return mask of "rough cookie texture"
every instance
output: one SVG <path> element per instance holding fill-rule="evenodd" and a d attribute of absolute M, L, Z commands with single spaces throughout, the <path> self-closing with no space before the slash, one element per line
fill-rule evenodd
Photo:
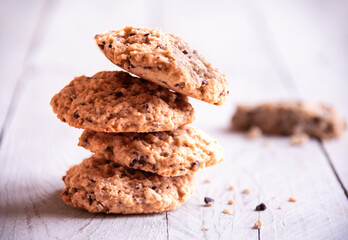
<path fill-rule="evenodd" d="M 71 167 L 63 178 L 66 187 L 62 193 L 61 196 L 66 203 L 75 207 L 82 208 L 94 213 L 98 212 L 128 214 L 147 213 L 157 213 L 175 209 L 185 202 L 192 195 L 195 188 L 195 176 L 192 174 L 176 177 L 169 178 L 160 176 L 155 174 L 133 169 L 118 165 L 112 161 L 93 156 L 84 160 L 81 164 Z"/>
<path fill-rule="evenodd" d="M 232 119 L 232 125 L 234 130 L 241 131 L 246 131 L 252 126 L 256 126 L 260 128 L 264 134 L 289 135 L 301 132 L 309 135 L 312 137 L 320 139 L 327 139 L 339 137 L 344 132 L 346 125 L 344 120 L 335 109 L 327 105 L 305 102 L 281 102 L 277 103 L 266 103 L 258 105 L 243 105 L 237 106 L 237 109 Z"/>
<path fill-rule="evenodd" d="M 177 176 L 195 172 L 206 167 L 212 166 L 223 161 L 222 147 L 213 139 L 201 131 L 191 126 L 184 126 L 172 131 L 151 133 L 105 133 L 85 130 L 79 140 L 79 145 L 89 150 L 99 156 L 113 161 L 119 164 L 133 168 L 155 173 L 164 176 Z"/>
<path fill-rule="evenodd" d="M 113 71 L 105 71 L 98 73 L 91 77 L 82 76 L 77 77 L 52 98 L 51 105 L 58 118 L 73 127 L 106 132 L 151 132 L 172 130 L 183 125 L 190 123 L 194 120 L 194 111 L 186 96 L 176 93 L 152 83 L 132 76 L 125 72 Z"/>
<path fill-rule="evenodd" d="M 103 34 L 99 34 L 95 36 L 96 41 L 99 47 L 108 59 L 118 66 L 136 75 L 153 82 L 181 93 L 215 105 L 220 105 L 224 103 L 229 92 L 227 89 L 227 82 L 224 75 L 220 73 L 217 69 L 213 68 L 207 60 L 180 38 L 173 35 L 164 33 L 159 29 L 136 28 L 132 27 L 126 27 L 120 30 L 107 32 Z"/>

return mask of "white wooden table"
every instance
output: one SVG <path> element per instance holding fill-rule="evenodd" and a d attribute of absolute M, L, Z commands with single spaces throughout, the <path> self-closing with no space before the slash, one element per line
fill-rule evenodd
<path fill-rule="evenodd" d="M 348 118 L 348 2 L 343 0 L 323 1 L 307 0 L 279 1 L 244 0 L 234 1 L 184 1 L 136 0 L 130 1 L 40 0 L 26 1 L 1 1 L 0 16 L 0 65 L 0 239 L 348 239 L 348 133 L 340 139 L 322 143 L 314 140 L 301 147 L 292 147 L 286 137 L 265 137 L 251 141 L 242 135 L 229 132 L 230 119 L 237 103 L 287 99 L 309 99 L 333 104 Z M 126 25 L 157 27 L 182 37 L 197 49 L 226 75 L 230 82 L 230 96 L 226 105 L 219 107 L 193 100 L 197 118 L 195 125 L 219 140 L 225 151 L 225 162 L 199 173 L 197 190 L 190 200 L 176 211 L 161 214 L 124 216 L 116 215 L 92 214 L 66 206 L 58 196 L 63 187 L 61 178 L 70 166 L 79 162 L 91 153 L 76 146 L 81 131 L 67 126 L 56 119 L 49 105 L 50 98 L 74 77 L 84 74 L 91 75 L 99 71 L 116 69 L 100 52 L 93 40 L 94 34 L 110 29 L 119 29 Z M 205 195 L 216 199 L 213 207 L 202 207 Z M 252 210 L 262 201 L 267 205 L 267 210 L 259 213 Z M 258 218 L 264 223 L 260 231 L 251 228 Z M 297 203 L 287 202 L 290 196 L 297 198 Z M 226 205 L 227 199 L 234 199 L 235 205 Z M 223 209 L 229 209 L 233 215 L 222 214 Z M 251 194 L 242 194 L 243 189 L 249 189 Z M 208 177 L 212 183 L 202 183 Z M 201 231 L 202 227 L 208 227 L 210 231 Z M 227 191 L 231 184 L 236 190 Z"/>

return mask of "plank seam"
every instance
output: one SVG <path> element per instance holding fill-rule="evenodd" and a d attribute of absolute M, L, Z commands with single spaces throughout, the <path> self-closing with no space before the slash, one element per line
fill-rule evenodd
<path fill-rule="evenodd" d="M 29 81 L 25 81 L 24 77 L 26 72 L 29 58 L 33 53 L 38 45 L 42 36 L 46 25 L 48 21 L 44 21 L 50 16 L 51 16 L 51 12 L 54 8 L 53 7 L 55 1 L 45 0 L 42 5 L 34 30 L 30 39 L 30 43 L 26 51 L 21 71 L 16 81 L 15 87 L 13 93 L 12 91 L 11 100 L 7 112 L 6 111 L 4 122 L 0 132 L 0 149 L 1 151 L 3 141 L 6 131 L 6 130 L 10 123 L 18 106 L 19 100 L 27 85 Z"/>
<path fill-rule="evenodd" d="M 167 240 L 169 240 L 169 229 L 168 218 L 168 214 L 167 211 L 165 217 L 166 215 L 166 228 L 167 236 Z"/>
<path fill-rule="evenodd" d="M 348 199 L 348 192 L 339 176 L 339 175 L 336 170 L 328 153 L 324 146 L 322 141 L 319 141 L 319 144 L 322 151 L 326 158 L 328 163 L 336 178 L 344 193 L 347 199 Z"/>

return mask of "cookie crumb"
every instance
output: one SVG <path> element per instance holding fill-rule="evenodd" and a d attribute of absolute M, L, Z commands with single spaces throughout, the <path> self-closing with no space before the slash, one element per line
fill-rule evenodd
<path fill-rule="evenodd" d="M 295 197 L 290 197 L 289 200 L 289 202 L 297 202 L 297 199 L 293 198 Z"/>
<path fill-rule="evenodd" d="M 261 220 L 257 220 L 254 225 L 253 228 L 254 229 L 261 229 L 262 225 L 262 221 Z"/>
<path fill-rule="evenodd" d="M 264 148 L 265 147 L 269 147 L 271 144 L 272 143 L 268 140 L 265 140 L 263 143 Z"/>
<path fill-rule="evenodd" d="M 277 209 L 280 210 L 284 207 L 282 206 L 278 206 Z"/>
<path fill-rule="evenodd" d="M 266 205 L 264 203 L 260 203 L 262 204 L 257 205 L 255 209 L 255 211 L 263 211 L 267 209 Z"/>
<path fill-rule="evenodd" d="M 260 128 L 256 126 L 252 126 L 248 131 L 246 135 L 247 138 L 250 139 L 254 139 L 258 138 L 262 136 L 262 132 Z"/>
<path fill-rule="evenodd" d="M 290 136 L 290 141 L 291 145 L 297 146 L 302 145 L 303 145 L 308 142 L 309 138 L 309 136 L 307 134 L 303 133 L 299 132 L 301 133 L 296 133 Z"/>
<path fill-rule="evenodd" d="M 214 202 L 214 199 L 209 197 L 205 197 L 204 200 L 204 201 L 207 207 L 208 206 L 212 206 Z"/>
<path fill-rule="evenodd" d="M 202 231 L 208 231 L 210 229 L 208 227 L 204 227 L 203 226 Z"/>
<path fill-rule="evenodd" d="M 211 179 L 206 179 L 202 182 L 205 183 L 211 183 Z"/>
<path fill-rule="evenodd" d="M 229 204 L 227 205 L 233 205 L 234 203 L 235 202 L 231 199 L 230 200 L 229 199 L 227 203 Z"/>
<path fill-rule="evenodd" d="M 228 189 L 228 190 L 233 191 L 234 190 L 234 186 L 230 185 Z"/>
<path fill-rule="evenodd" d="M 244 194 L 249 194 L 250 192 L 250 190 L 249 189 L 245 189 L 241 192 Z"/>
<path fill-rule="evenodd" d="M 225 214 L 232 215 L 232 212 L 230 210 L 226 209 L 225 208 L 222 212 Z"/>

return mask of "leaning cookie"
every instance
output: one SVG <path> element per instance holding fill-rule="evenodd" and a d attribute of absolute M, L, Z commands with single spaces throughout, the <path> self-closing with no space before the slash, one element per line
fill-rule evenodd
<path fill-rule="evenodd" d="M 169 178 L 138 170 L 130 169 L 126 167 L 118 165 L 112 161 L 93 156 L 84 160 L 81 164 L 71 167 L 63 178 L 65 184 L 65 188 L 61 196 L 66 203 L 75 207 L 82 208 L 94 213 L 100 212 L 122 214 L 153 213 L 158 213 L 176 209 L 192 195 L 195 188 L 195 176 L 191 174 L 182 176 Z"/>
<path fill-rule="evenodd" d="M 190 126 L 184 126 L 172 131 L 149 133 L 105 133 L 85 130 L 79 140 L 79 145 L 89 150 L 99 156 L 113 161 L 118 164 L 141 170 L 155 173 L 164 176 L 177 176 L 195 172 L 206 167 L 212 166 L 223 161 L 223 157 L 222 148 L 217 141 L 213 139 L 198 129 Z"/>
<path fill-rule="evenodd" d="M 346 128 L 345 121 L 333 107 L 318 103 L 303 102 L 287 101 L 289 102 L 267 103 L 256 105 L 239 105 L 232 119 L 232 125 L 234 130 L 241 131 L 245 131 L 254 126 L 259 127 L 264 134 L 290 135 L 301 132 L 309 135 L 314 138 L 323 139 L 337 138 L 343 133 Z"/>
<path fill-rule="evenodd" d="M 201 55 L 180 38 L 170 34 L 164 33 L 159 29 L 138 28 L 132 27 L 126 27 L 120 30 L 107 32 L 103 34 L 99 34 L 95 36 L 96 41 L 99 47 L 108 59 L 118 66 L 128 71 L 145 79 L 153 82 L 181 93 L 212 104 L 219 105 L 224 103 L 229 92 L 227 89 L 227 82 L 224 75 L 220 73 L 217 69 L 213 68 L 209 62 Z"/>
<path fill-rule="evenodd" d="M 105 132 L 147 132 L 166 131 L 175 129 L 183 125 L 190 123 L 194 120 L 194 111 L 186 96 L 176 93 L 152 83 L 139 78 L 133 77 L 126 72 L 112 71 L 105 71 L 98 73 L 91 77 L 82 76 L 77 77 L 52 98 L 51 105 L 58 118 L 73 127 Z"/>

